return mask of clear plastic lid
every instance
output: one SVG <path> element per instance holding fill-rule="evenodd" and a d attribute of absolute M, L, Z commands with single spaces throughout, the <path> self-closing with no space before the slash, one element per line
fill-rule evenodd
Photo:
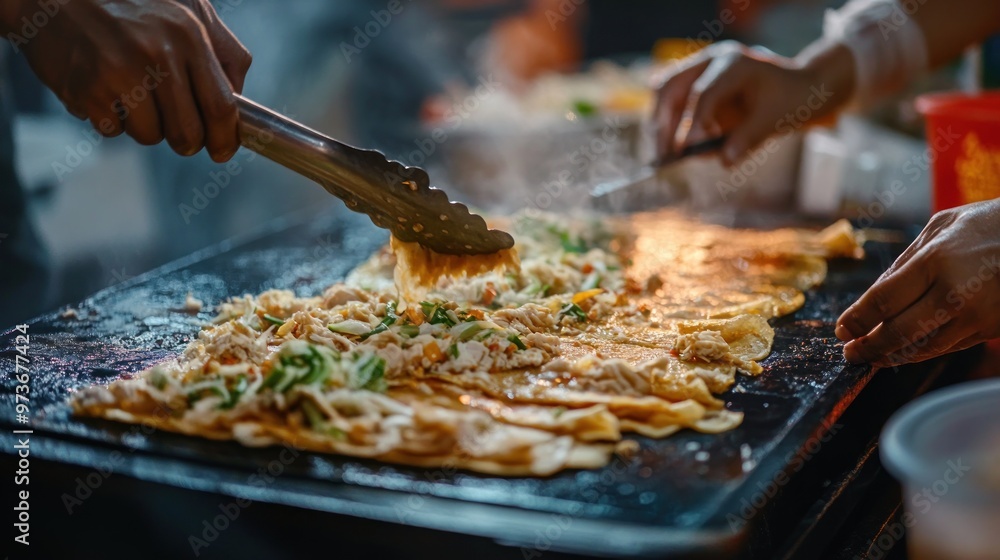
<path fill-rule="evenodd" d="M 880 452 L 883 463 L 890 472 L 904 484 L 916 486 L 945 480 L 966 497 L 976 497 L 996 503 L 1000 498 L 1000 378 L 964 383 L 928 394 L 906 405 L 893 415 L 883 430 L 880 443 Z"/>

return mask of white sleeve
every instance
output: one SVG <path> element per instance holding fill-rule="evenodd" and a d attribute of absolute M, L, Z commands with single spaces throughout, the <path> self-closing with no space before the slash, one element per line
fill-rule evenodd
<path fill-rule="evenodd" d="M 853 53 L 856 69 L 856 86 L 854 101 L 864 105 L 879 97 L 902 87 L 924 72 L 929 67 L 926 40 L 920 27 L 910 15 L 921 5 L 915 0 L 852 0 L 838 10 L 828 10 L 824 23 L 824 38 L 844 45 Z"/>

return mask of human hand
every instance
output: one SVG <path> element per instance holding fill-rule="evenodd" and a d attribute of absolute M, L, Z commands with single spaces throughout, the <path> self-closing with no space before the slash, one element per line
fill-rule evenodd
<path fill-rule="evenodd" d="M 208 0 L 75 0 L 59 4 L 59 9 L 35 35 L 20 45 L 29 63 L 44 84 L 53 90 L 72 115 L 89 120 L 97 130 L 108 137 L 126 132 L 141 144 L 152 145 L 166 138 L 171 147 L 181 155 L 192 155 L 205 146 L 213 159 L 219 162 L 229 160 L 239 147 L 238 114 L 233 92 L 241 92 L 252 56 L 219 19 Z M 33 0 L 11 0 L 3 13 L 5 32 L 40 9 Z"/>
<path fill-rule="evenodd" d="M 935 214 L 916 240 L 856 303 L 846 310 L 837 322 L 836 336 L 848 342 L 843 351 L 849 362 L 869 362 L 881 367 L 917 362 L 966 348 L 1000 336 L 1000 321 L 997 314 L 1000 302 L 1000 199 L 971 204 Z"/>
<path fill-rule="evenodd" d="M 657 156 L 670 156 L 687 146 L 720 136 L 728 137 L 720 153 L 725 164 L 734 165 L 746 157 L 750 151 L 775 133 L 789 132 L 832 112 L 850 97 L 853 86 L 853 62 L 846 48 L 834 45 L 825 50 L 804 54 L 795 60 L 768 53 L 731 41 L 711 45 L 679 63 L 667 76 L 658 90 L 654 119 L 657 130 Z"/>

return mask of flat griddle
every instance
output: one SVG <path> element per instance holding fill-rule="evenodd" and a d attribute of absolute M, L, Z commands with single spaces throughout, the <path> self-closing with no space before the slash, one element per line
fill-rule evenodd
<path fill-rule="evenodd" d="M 887 266 L 901 246 L 869 243 L 866 261 L 833 261 L 826 284 L 808 293 L 804 308 L 777 321 L 774 347 L 759 377 L 738 376 L 736 385 L 723 396 L 728 408 L 748 413 L 741 427 L 718 436 L 685 431 L 660 441 L 636 436 L 642 449 L 632 458 L 618 457 L 605 469 L 563 472 L 548 478 L 504 478 L 448 469 L 426 470 L 338 456 L 301 453 L 267 486 L 250 483 L 248 476 L 275 463 L 282 448 L 256 449 L 92 419 L 73 419 L 65 402 L 73 390 L 135 373 L 179 352 L 213 316 L 212 307 L 230 296 L 276 288 L 292 289 L 300 295 L 315 294 L 336 281 L 387 241 L 383 233 L 361 218 L 339 212 L 317 219 L 279 220 L 255 237 L 229 242 L 105 290 L 76 306 L 77 319 L 54 313 L 31 320 L 33 457 L 89 468 L 97 467 L 115 450 L 125 459 L 115 472 L 144 481 L 332 514 L 378 527 L 409 526 L 441 534 L 428 554 L 463 556 L 451 546 L 470 535 L 494 543 L 518 559 L 559 552 L 592 556 L 669 557 L 736 557 L 774 530 L 768 523 L 783 502 L 803 500 L 785 495 L 825 445 L 828 432 L 872 377 L 871 367 L 846 365 L 833 332 L 833 321 Z M 11 450 L 13 422 L 14 331 L 0 335 L 0 367 L 3 371 L 0 419 L 5 450 Z M 195 315 L 182 308 L 188 291 L 208 305 Z M 778 481 L 772 496 L 767 483 Z"/>

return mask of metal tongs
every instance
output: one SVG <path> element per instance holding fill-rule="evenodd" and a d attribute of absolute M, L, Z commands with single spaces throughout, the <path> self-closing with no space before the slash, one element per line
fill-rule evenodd
<path fill-rule="evenodd" d="M 430 186 L 428 174 L 420 167 L 409 167 L 397 161 L 390 161 L 382 152 L 355 148 L 337 141 L 237 94 L 236 98 L 239 110 L 241 145 L 322 185 L 326 190 L 344 201 L 349 209 L 369 215 L 374 224 L 390 231 L 400 240 L 418 243 L 439 253 L 460 255 L 493 253 L 514 246 L 514 240 L 507 232 L 489 229 L 483 217 L 470 212 L 464 204 L 452 202 L 444 191 Z"/>

